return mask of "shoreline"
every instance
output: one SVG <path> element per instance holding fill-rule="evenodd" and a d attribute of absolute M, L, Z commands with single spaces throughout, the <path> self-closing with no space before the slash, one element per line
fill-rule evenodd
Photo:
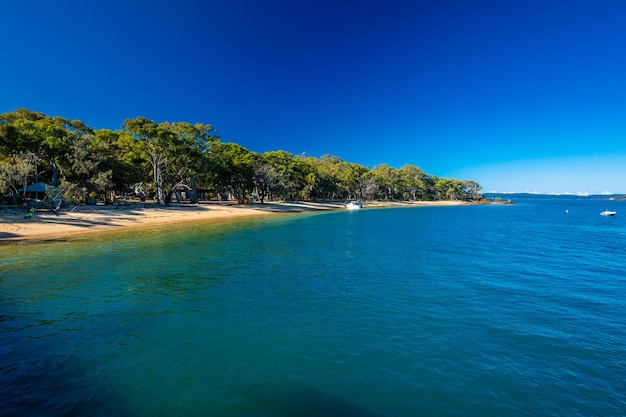
<path fill-rule="evenodd" d="M 117 206 L 78 206 L 70 210 L 61 210 L 56 214 L 50 211 L 39 211 L 30 219 L 24 218 L 24 211 L 15 211 L 8 213 L 0 213 L 0 245 L 17 242 L 41 241 L 89 235 L 101 232 L 136 229 L 145 227 L 197 222 L 231 221 L 231 220 L 292 213 L 337 210 L 345 209 L 345 203 L 305 202 L 301 201 L 289 202 L 268 202 L 264 204 L 240 204 L 230 201 L 225 202 L 209 201 L 195 205 L 185 204 L 174 204 L 167 206 L 149 202 Z M 415 202 L 369 202 L 364 204 L 364 209 L 398 207 L 443 206 L 454 206 L 472 204 L 460 201 L 417 201 Z"/>

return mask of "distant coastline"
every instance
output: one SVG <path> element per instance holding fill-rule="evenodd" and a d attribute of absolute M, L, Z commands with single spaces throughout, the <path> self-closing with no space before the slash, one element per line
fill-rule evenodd
<path fill-rule="evenodd" d="M 553 194 L 531 193 L 507 193 L 487 192 L 482 194 L 485 199 L 493 200 L 499 196 L 502 200 L 509 199 L 514 200 L 518 198 L 539 198 L 546 199 L 544 198 L 557 199 L 584 199 L 607 200 L 626 200 L 626 194 L 593 194 L 587 195 L 565 194 Z"/>

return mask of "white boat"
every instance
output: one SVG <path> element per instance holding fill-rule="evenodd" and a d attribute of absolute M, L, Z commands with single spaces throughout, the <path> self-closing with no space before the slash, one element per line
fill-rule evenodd
<path fill-rule="evenodd" d="M 362 207 L 362 205 L 356 201 L 352 200 L 354 201 L 350 201 L 347 205 L 346 203 L 346 208 L 352 210 L 357 209 L 361 209 Z"/>
<path fill-rule="evenodd" d="M 610 211 L 606 209 L 600 213 L 603 216 L 615 216 L 616 214 L 616 212 L 614 211 Z"/>

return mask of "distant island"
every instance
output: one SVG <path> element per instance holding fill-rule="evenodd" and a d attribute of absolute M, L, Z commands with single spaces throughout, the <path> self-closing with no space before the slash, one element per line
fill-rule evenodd
<path fill-rule="evenodd" d="M 563 194 L 551 194 L 529 193 L 497 193 L 489 192 L 487 193 L 483 193 L 483 197 L 491 201 L 495 201 L 495 199 L 500 198 L 500 200 L 513 200 L 521 198 L 531 199 L 536 198 L 547 199 L 545 198 L 554 199 L 583 199 L 606 200 L 626 200 L 626 196 L 623 194 L 597 194 L 585 195 Z"/>
<path fill-rule="evenodd" d="M 490 196 L 486 194 L 482 196 L 484 197 L 483 198 L 482 202 L 486 203 L 497 204 L 512 205 L 516 204 L 510 199 L 512 198 L 504 198 L 500 196 Z"/>
<path fill-rule="evenodd" d="M 318 157 L 292 154 L 282 150 L 260 153 L 253 152 L 235 143 L 223 142 L 211 125 L 199 123 L 175 122 L 157 123 L 143 117 L 125 120 L 120 130 L 94 129 L 77 120 L 70 120 L 24 109 L 18 109 L 13 112 L 0 114 L 0 193 L 3 205 L 18 205 L 29 185 L 43 184 L 50 189 L 61 190 L 63 201 L 79 204 L 113 203 L 121 198 L 155 199 L 158 203 L 169 204 L 173 199 L 194 202 L 205 199 L 250 201 L 281 200 L 335 201 L 348 200 L 423 201 L 476 201 L 482 199 L 480 184 L 475 181 L 439 178 L 413 165 L 406 165 L 398 169 L 383 163 L 371 168 L 342 160 L 339 156 L 325 155 Z"/>

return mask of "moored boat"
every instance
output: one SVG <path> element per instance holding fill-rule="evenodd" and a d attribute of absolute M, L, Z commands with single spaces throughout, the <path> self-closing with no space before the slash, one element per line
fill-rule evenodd
<path fill-rule="evenodd" d="M 606 209 L 600 213 L 603 216 L 615 216 L 616 214 L 616 212 L 615 211 L 611 211 L 607 209 Z"/>
<path fill-rule="evenodd" d="M 347 205 L 346 203 L 346 208 L 352 210 L 356 209 L 360 209 L 362 208 L 362 204 L 354 200 L 352 201 L 350 201 Z"/>

